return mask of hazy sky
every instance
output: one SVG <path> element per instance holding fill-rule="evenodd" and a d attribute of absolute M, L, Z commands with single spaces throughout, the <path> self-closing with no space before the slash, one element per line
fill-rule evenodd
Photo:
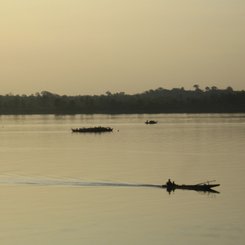
<path fill-rule="evenodd" d="M 0 0 L 0 94 L 5 94 L 11 92 L 15 94 L 28 94 L 46 90 L 61 94 L 101 94 L 109 90 L 113 92 L 124 91 L 128 93 L 140 92 L 153 88 L 162 87 L 166 88 L 183 87 L 190 89 L 196 82 L 202 87 L 215 85 L 220 88 L 231 86 L 235 89 L 245 89 L 245 0 L 114 0 Z"/>

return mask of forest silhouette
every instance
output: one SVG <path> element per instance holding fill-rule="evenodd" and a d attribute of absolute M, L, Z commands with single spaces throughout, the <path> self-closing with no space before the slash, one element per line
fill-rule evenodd
<path fill-rule="evenodd" d="M 149 90 L 144 92 L 131 95 L 123 92 L 113 93 L 109 91 L 101 95 L 80 95 L 74 96 L 60 95 L 46 91 L 30 95 L 14 95 L 12 94 L 0 95 L 0 115 L 7 115 L 42 114 L 116 114 L 149 113 L 240 113 L 245 112 L 245 91 L 234 91 L 231 86 L 224 89 L 219 89 L 215 86 L 207 87 L 203 91 L 196 83 L 193 90 L 186 90 L 182 88 L 165 89 L 160 87 L 154 90 Z"/>

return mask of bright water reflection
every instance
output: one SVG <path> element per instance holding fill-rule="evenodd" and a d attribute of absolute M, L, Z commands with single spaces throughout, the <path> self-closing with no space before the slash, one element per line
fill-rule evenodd
<path fill-rule="evenodd" d="M 70 116 L 0 116 L 0 140 L 1 168 L 0 183 L 2 199 L 0 205 L 0 237 L 3 244 L 164 244 L 244 244 L 245 210 L 245 189 L 244 176 L 245 114 L 199 115 L 159 115 L 96 115 L 86 116 L 82 115 Z M 160 185 L 170 177 L 178 183 L 190 184 L 215 179 L 222 185 L 218 189 L 220 194 L 211 194 L 177 190 L 171 196 L 164 190 L 148 185 Z M 73 134 L 70 129 L 74 127 L 98 125 L 114 127 L 114 133 L 96 134 Z M 159 123 L 155 125 L 144 125 L 146 119 L 156 119 Z"/>

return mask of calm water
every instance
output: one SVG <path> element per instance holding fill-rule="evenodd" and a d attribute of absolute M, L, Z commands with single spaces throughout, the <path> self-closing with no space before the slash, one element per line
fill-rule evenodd
<path fill-rule="evenodd" d="M 1 157 L 0 190 L 1 194 L 0 211 L 0 238 L 2 244 L 26 245 L 33 244 L 57 245 L 70 244 L 177 244 L 234 244 L 239 245 L 245 243 L 245 162 L 245 114 L 223 115 L 131 115 L 111 116 L 107 115 L 83 116 L 0 116 L 0 153 Z M 221 194 L 210 194 L 177 190 L 171 196 L 163 189 L 144 186 L 148 184 L 162 185 L 169 177 L 177 183 L 193 184 L 209 180 L 215 180 L 222 185 L 217 188 Z M 114 127 L 114 133 L 96 134 L 71 134 L 71 127 L 92 126 L 98 125 Z M 144 125 L 146 119 L 156 119 L 159 123 L 155 125 Z"/>

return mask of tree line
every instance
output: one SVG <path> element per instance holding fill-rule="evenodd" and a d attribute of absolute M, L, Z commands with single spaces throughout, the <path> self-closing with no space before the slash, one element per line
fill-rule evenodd
<path fill-rule="evenodd" d="M 166 89 L 162 88 L 152 89 L 144 92 L 131 95 L 123 92 L 113 93 L 109 91 L 101 95 L 82 95 L 74 96 L 60 95 L 46 91 L 30 95 L 16 95 L 10 94 L 4 95 L 0 95 L 0 115 L 40 114 L 113 114 L 146 113 L 240 113 L 245 112 L 245 91 L 234 91 L 231 86 L 224 89 L 219 89 L 215 86 L 207 87 L 203 91 L 196 83 L 193 90 L 186 90 L 183 88 Z"/>

